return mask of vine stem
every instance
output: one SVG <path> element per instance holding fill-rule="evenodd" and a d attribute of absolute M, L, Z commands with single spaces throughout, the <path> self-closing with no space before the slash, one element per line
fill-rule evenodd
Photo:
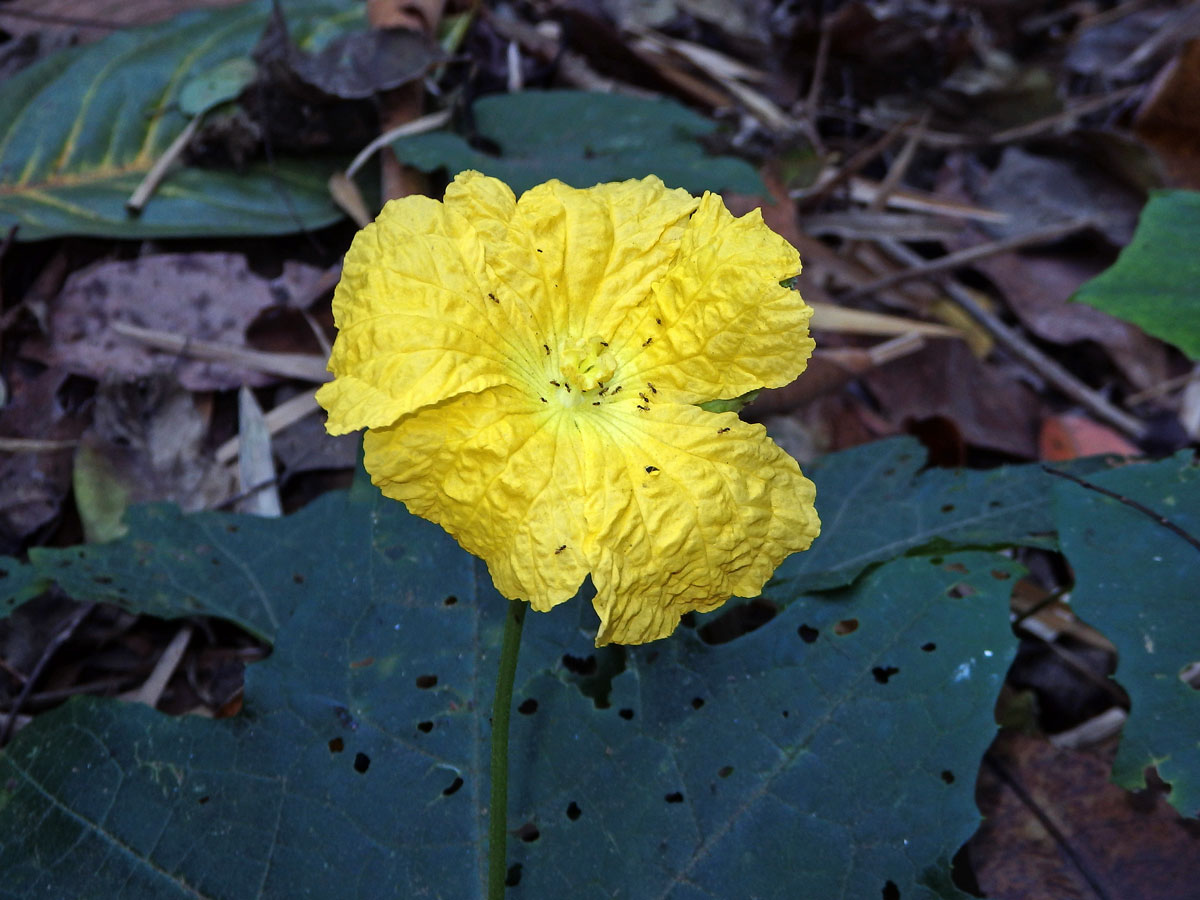
<path fill-rule="evenodd" d="M 504 894 L 507 869 L 506 865 L 509 728 L 514 680 L 527 604 L 520 599 L 510 600 L 505 621 L 492 716 L 489 822 L 488 900 L 501 900 Z"/>

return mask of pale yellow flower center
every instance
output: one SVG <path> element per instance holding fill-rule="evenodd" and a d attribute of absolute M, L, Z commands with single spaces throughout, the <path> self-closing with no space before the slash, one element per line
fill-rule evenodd
<path fill-rule="evenodd" d="M 581 340 L 563 350 L 560 355 L 560 366 L 562 377 L 575 389 L 586 392 L 594 389 L 611 379 L 616 369 L 616 360 L 607 348 L 607 343 L 597 335 L 585 340 Z"/>
<path fill-rule="evenodd" d="M 561 349 L 557 356 L 557 372 L 551 363 L 549 385 L 554 389 L 553 396 L 559 405 L 566 407 L 576 407 L 586 403 L 597 405 L 612 388 L 611 381 L 617 369 L 617 362 L 613 354 L 609 351 L 607 342 L 597 335 L 586 339 L 581 339 Z"/>

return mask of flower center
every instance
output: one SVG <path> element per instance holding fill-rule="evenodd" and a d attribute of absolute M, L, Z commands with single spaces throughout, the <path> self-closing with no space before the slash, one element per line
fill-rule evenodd
<path fill-rule="evenodd" d="M 616 369 L 616 360 L 607 348 L 607 343 L 596 335 L 588 339 L 576 341 L 574 345 L 564 348 L 560 354 L 560 368 L 563 382 L 583 394 L 603 385 L 611 379 Z"/>

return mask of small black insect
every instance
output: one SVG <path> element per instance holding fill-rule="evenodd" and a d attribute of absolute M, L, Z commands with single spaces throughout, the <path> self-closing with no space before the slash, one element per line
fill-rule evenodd
<path fill-rule="evenodd" d="M 566 545 L 562 545 L 554 551 L 555 555 L 559 555 L 560 554 L 566 549 Z"/>
<path fill-rule="evenodd" d="M 720 429 L 718 429 L 718 434 L 728 433 L 731 429 L 728 427 L 724 427 Z"/>
<path fill-rule="evenodd" d="M 648 338 L 643 342 L 642 347 L 644 348 L 648 346 L 652 343 L 653 339 L 651 336 L 650 338 Z"/>

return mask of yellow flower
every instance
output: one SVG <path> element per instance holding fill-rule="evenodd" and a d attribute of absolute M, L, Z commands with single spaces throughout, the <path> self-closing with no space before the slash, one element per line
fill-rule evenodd
<path fill-rule="evenodd" d="M 352 242 L 333 304 L 338 333 L 328 368 L 337 376 L 316 394 L 334 435 L 365 427 L 365 465 L 382 493 L 445 528 L 465 549 L 485 560 L 498 591 L 543 612 L 573 597 L 590 572 L 601 626 L 595 643 L 640 643 L 667 636 L 688 610 L 712 610 L 731 596 L 754 597 L 787 554 L 807 548 L 819 530 L 812 485 L 758 425 L 744 423 L 733 413 L 708 413 L 696 404 L 788 383 L 804 369 L 813 346 L 807 326 L 811 311 L 796 292 L 780 284 L 800 272 L 799 254 L 754 214 L 734 219 L 717 196 L 667 189 L 657 177 L 578 189 L 551 180 L 516 198 L 504 182 L 465 171 L 447 188 L 444 203 L 416 195 L 392 202 Z"/>

